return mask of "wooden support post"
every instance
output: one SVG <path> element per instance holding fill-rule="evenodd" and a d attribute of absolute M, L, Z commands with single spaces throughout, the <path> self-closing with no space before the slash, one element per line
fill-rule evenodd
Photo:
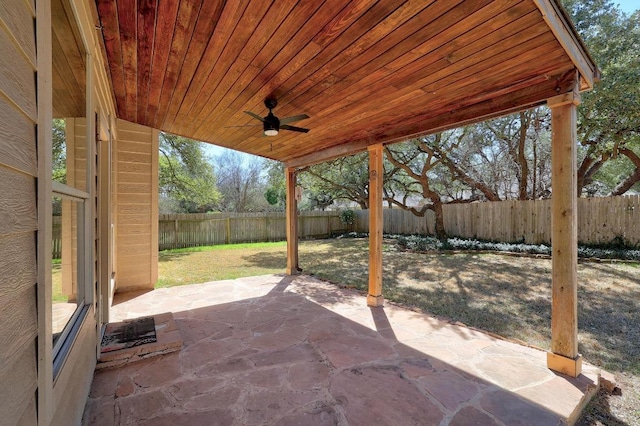
<path fill-rule="evenodd" d="M 581 356 L 578 352 L 577 326 L 577 172 L 577 106 L 580 102 L 580 95 L 576 91 L 549 99 L 548 104 L 552 112 L 552 294 L 552 333 L 551 350 L 547 357 L 547 365 L 551 369 L 576 378 L 581 372 Z"/>
<path fill-rule="evenodd" d="M 367 300 L 367 305 L 372 307 L 381 306 L 385 303 L 382 294 L 382 260 L 383 216 L 383 147 L 382 143 L 368 147 L 369 155 L 369 290 Z"/>
<path fill-rule="evenodd" d="M 301 270 L 298 264 L 298 219 L 296 193 L 296 172 L 294 168 L 285 168 L 286 194 L 286 222 L 287 244 L 287 262 L 286 275 L 295 275 L 299 274 Z"/>

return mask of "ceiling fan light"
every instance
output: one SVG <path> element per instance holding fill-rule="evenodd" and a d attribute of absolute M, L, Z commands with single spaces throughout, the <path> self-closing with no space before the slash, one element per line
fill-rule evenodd
<path fill-rule="evenodd" d="M 276 125 L 280 123 L 274 123 L 273 120 L 272 121 L 268 115 L 266 118 L 265 116 L 265 120 L 263 123 L 264 135 L 267 136 L 274 136 L 278 134 L 278 125 Z M 277 120 L 274 116 L 273 119 Z"/>

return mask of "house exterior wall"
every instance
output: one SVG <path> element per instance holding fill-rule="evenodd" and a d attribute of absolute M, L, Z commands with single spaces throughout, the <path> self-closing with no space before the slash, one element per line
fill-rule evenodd
<path fill-rule="evenodd" d="M 34 73 L 36 66 L 36 41 L 33 29 L 34 10 L 24 1 L 0 2 L 0 16 L 4 24 L 0 26 L 0 129 L 0 180 L 2 188 L 0 196 L 0 384 L 0 417 L 2 424 L 34 424 L 36 420 L 37 355 L 36 246 L 36 234 L 38 226 L 36 210 L 37 194 L 37 149 L 36 126 L 37 121 L 36 84 Z"/>
<path fill-rule="evenodd" d="M 0 1 L 0 144 L 0 324 L 0 393 L 0 423 L 10 425 L 60 425 L 79 424 L 89 390 L 96 361 L 97 340 L 100 333 L 97 294 L 88 297 L 86 314 L 82 317 L 61 368 L 54 379 L 52 372 L 51 317 L 50 295 L 51 283 L 46 257 L 51 235 L 51 183 L 45 184 L 51 174 L 51 44 L 50 35 L 51 3 L 46 1 Z M 89 90 L 92 109 L 104 129 L 115 128 L 115 113 L 100 41 L 97 36 L 93 1 L 72 0 L 88 50 L 92 57 Z M 92 206 L 92 254 L 93 287 L 96 277 L 96 226 L 99 219 L 96 208 L 95 189 L 85 188 L 93 194 L 88 201 Z M 74 130 L 83 132 L 86 127 L 81 125 Z M 75 170 L 82 173 L 85 162 Z M 41 207 L 49 202 L 48 213 Z M 94 116 L 89 116 L 93 132 Z"/>
<path fill-rule="evenodd" d="M 116 291 L 121 292 L 146 289 L 153 289 L 157 280 L 158 244 L 158 132 L 157 130 L 118 119 L 116 145 L 117 171 L 115 181 L 116 192 L 115 215 L 116 240 L 115 267 Z"/>

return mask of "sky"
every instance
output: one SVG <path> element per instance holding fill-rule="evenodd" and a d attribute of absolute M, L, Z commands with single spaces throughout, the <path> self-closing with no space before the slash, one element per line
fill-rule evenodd
<path fill-rule="evenodd" d="M 614 0 L 614 3 L 618 4 L 621 10 L 622 9 L 625 13 L 630 14 L 634 12 L 634 11 L 640 9 L 640 0 Z"/>

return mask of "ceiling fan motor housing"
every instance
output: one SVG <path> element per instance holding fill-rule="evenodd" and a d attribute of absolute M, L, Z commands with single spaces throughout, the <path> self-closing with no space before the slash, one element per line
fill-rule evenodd
<path fill-rule="evenodd" d="M 280 126 L 280 120 L 270 111 L 268 115 L 264 117 L 263 126 L 264 134 L 268 136 L 274 136 L 278 134 Z"/>

